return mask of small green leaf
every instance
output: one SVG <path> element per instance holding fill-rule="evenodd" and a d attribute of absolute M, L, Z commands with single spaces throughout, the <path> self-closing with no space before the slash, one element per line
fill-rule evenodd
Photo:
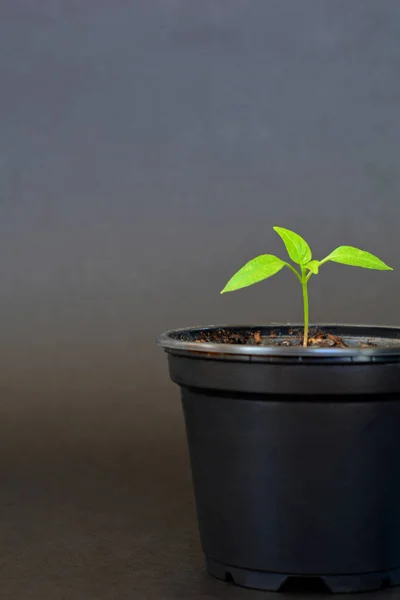
<path fill-rule="evenodd" d="M 306 268 L 310 270 L 313 274 L 317 274 L 319 273 L 319 269 L 320 263 L 318 260 L 313 260 L 308 263 L 307 262 Z"/>
<path fill-rule="evenodd" d="M 312 256 L 311 249 L 305 240 L 300 236 L 294 232 L 284 228 L 278 227 L 274 227 L 274 229 L 282 239 L 285 245 L 287 251 L 292 261 L 300 265 L 306 265 L 311 260 Z"/>
<path fill-rule="evenodd" d="M 370 253 L 351 246 L 340 246 L 324 259 L 320 264 L 330 261 L 342 264 L 369 269 L 384 270 L 394 270 L 377 257 Z"/>
<path fill-rule="evenodd" d="M 286 263 L 279 258 L 273 255 L 266 254 L 258 256 L 247 263 L 231 278 L 221 292 L 222 293 L 233 291 L 252 285 L 274 275 L 284 267 Z"/>

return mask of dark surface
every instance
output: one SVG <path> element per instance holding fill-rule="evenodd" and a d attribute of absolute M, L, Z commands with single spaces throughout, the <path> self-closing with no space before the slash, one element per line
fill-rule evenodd
<path fill-rule="evenodd" d="M 2 395 L 16 409 L 2 416 L 0 425 L 1 487 L 0 491 L 1 597 L 8 600 L 235 600 L 281 599 L 277 595 L 241 589 L 214 580 L 206 574 L 199 543 L 183 425 L 177 394 L 164 419 L 156 418 L 147 407 L 130 395 L 89 396 L 76 394 L 62 397 L 65 404 L 74 403 L 82 407 L 79 420 L 65 408 L 56 417 L 50 408 L 62 399 L 58 396 Z M 47 429 L 42 421 L 41 432 L 29 408 L 34 402 L 48 408 Z M 400 590 L 389 590 L 378 594 L 354 596 L 359 600 L 398 600 Z M 133 403 L 135 417 L 124 428 L 118 421 Z M 86 407 L 97 400 L 99 407 L 97 414 L 85 419 Z M 107 432 L 101 424 L 106 414 L 110 415 Z M 29 422 L 31 426 L 29 437 L 27 433 Z"/>

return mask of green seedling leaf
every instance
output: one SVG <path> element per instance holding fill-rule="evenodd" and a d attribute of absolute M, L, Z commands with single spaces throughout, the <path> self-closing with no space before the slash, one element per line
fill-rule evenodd
<path fill-rule="evenodd" d="M 275 232 L 280 236 L 284 243 L 287 251 L 292 261 L 303 266 L 311 261 L 312 255 L 310 247 L 304 239 L 293 231 L 279 227 L 274 227 Z"/>
<path fill-rule="evenodd" d="M 224 293 L 237 290 L 254 284 L 272 276 L 281 270 L 286 264 L 284 261 L 273 255 L 267 254 L 258 256 L 247 263 L 231 278 L 221 292 L 221 294 Z"/>
<path fill-rule="evenodd" d="M 324 259 L 320 264 L 330 261 L 346 265 L 369 269 L 384 270 L 394 270 L 384 263 L 384 262 L 374 255 L 370 253 L 351 246 L 340 246 Z"/>
<path fill-rule="evenodd" d="M 310 270 L 313 274 L 317 274 L 319 273 L 319 269 L 320 263 L 318 260 L 313 260 L 308 263 L 307 262 L 306 268 Z"/>
<path fill-rule="evenodd" d="M 289 268 L 300 282 L 302 288 L 303 302 L 304 325 L 303 346 L 307 348 L 309 333 L 309 306 L 308 283 L 313 274 L 318 274 L 321 266 L 329 261 L 368 269 L 385 270 L 394 270 L 377 257 L 370 253 L 351 246 L 341 246 L 337 248 L 324 259 L 320 261 L 312 259 L 311 249 L 305 240 L 292 231 L 279 227 L 273 227 L 283 241 L 290 257 L 293 262 L 300 266 L 299 269 L 275 256 L 267 254 L 256 257 L 241 268 L 229 281 L 221 293 L 229 292 L 246 287 L 270 277 L 278 272 L 285 266 Z"/>

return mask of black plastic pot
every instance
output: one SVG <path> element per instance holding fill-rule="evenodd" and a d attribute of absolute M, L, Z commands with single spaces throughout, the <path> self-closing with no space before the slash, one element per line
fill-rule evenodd
<path fill-rule="evenodd" d="M 383 586 L 400 584 L 400 328 L 333 325 L 319 326 L 351 343 L 374 341 L 378 346 L 316 349 L 296 347 L 225 344 L 199 341 L 216 338 L 228 331 L 287 335 L 292 325 L 264 327 L 226 327 L 196 328 L 167 332 L 159 337 L 159 343 L 167 350 L 171 379 L 180 385 L 192 470 L 201 540 L 209 573 L 220 579 L 230 579 L 242 586 L 277 591 L 290 581 L 319 580 L 334 593 L 376 590 Z"/>

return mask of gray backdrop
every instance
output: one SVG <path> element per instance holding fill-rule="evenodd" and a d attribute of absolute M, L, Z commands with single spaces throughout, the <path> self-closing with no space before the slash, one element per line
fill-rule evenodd
<path fill-rule="evenodd" d="M 35 559 L 42 534 L 34 535 L 32 522 L 48 525 L 48 511 L 61 504 L 50 501 L 49 481 L 66 486 L 66 497 L 78 488 L 68 524 L 49 537 L 45 563 L 71 581 L 77 575 L 74 560 L 55 554 L 55 539 L 67 536 L 71 557 L 82 544 L 71 534 L 83 501 L 78 490 L 84 488 L 91 498 L 83 521 L 103 514 L 98 497 L 108 498 L 109 535 L 113 535 L 121 510 L 110 490 L 117 490 L 128 517 L 133 495 L 154 511 L 137 545 L 143 549 L 149 535 L 160 535 L 159 514 L 194 513 L 177 388 L 169 384 L 165 356 L 153 343 L 159 330 L 196 324 L 284 321 L 301 319 L 300 287 L 289 272 L 242 292 L 221 297 L 218 290 L 243 262 L 262 252 L 282 253 L 283 245 L 272 229 L 273 224 L 291 228 L 306 236 L 319 258 L 340 244 L 357 245 L 377 254 L 395 268 L 394 273 L 375 273 L 330 264 L 311 282 L 311 320 L 399 324 L 397 298 L 400 287 L 398 244 L 400 176 L 400 3 L 396 0 L 60 0 L 3 0 L 0 5 L 0 343 L 1 363 L 0 444 L 2 469 L 12 477 L 2 500 L 7 523 L 24 524 L 18 535 L 12 526 L 7 539 L 20 559 L 9 564 L 10 598 L 30 582 L 31 597 L 42 597 L 48 584 L 37 575 Z M 111 569 L 116 585 L 131 584 L 130 536 Z M 98 598 L 105 588 L 81 577 L 82 598 Z M 88 553 L 84 573 L 98 544 L 83 526 Z M 103 546 L 104 553 L 122 545 L 121 538 Z M 31 498 L 38 480 L 47 492 Z M 77 583 L 68 598 L 80 598 Z M 170 507 L 162 513 L 159 497 Z M 175 543 L 183 544 L 185 526 Z M 77 487 L 68 476 L 82 477 Z M 158 479 L 156 491 L 145 486 Z M 57 599 L 57 584 L 50 594 Z"/>

